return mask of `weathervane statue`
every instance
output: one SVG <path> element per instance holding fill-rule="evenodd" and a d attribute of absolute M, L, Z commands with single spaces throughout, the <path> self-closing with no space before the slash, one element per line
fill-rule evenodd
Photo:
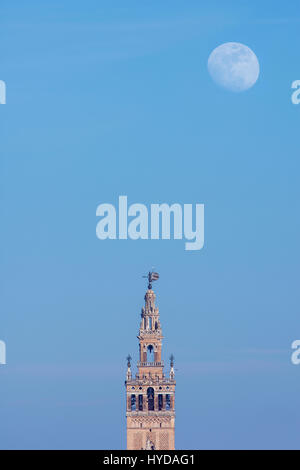
<path fill-rule="evenodd" d="M 148 280 L 148 289 L 152 289 L 152 282 L 158 280 L 159 278 L 159 274 L 156 272 L 150 272 L 149 270 L 148 274 L 143 276 L 143 278 L 147 278 Z"/>

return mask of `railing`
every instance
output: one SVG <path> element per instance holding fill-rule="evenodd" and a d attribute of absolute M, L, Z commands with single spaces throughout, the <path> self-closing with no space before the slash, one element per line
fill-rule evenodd
<path fill-rule="evenodd" d="M 140 331 L 141 333 L 149 335 L 153 334 L 154 335 L 158 335 L 158 337 L 161 333 L 161 329 L 154 330 L 141 328 Z"/>
<path fill-rule="evenodd" d="M 126 412 L 126 416 L 150 416 L 154 415 L 154 416 L 158 414 L 158 410 L 156 411 L 128 411 Z M 171 410 L 160 410 L 159 413 L 160 416 L 174 416 L 175 414 L 175 409 Z"/>
<path fill-rule="evenodd" d="M 159 362 L 139 362 L 141 361 L 137 362 L 137 366 L 140 367 L 163 367 L 164 365 L 163 361 Z"/>
<path fill-rule="evenodd" d="M 125 382 L 128 383 L 126 384 L 133 386 L 137 386 L 144 385 L 144 383 L 147 378 L 147 376 L 144 377 L 137 374 L 129 380 Z M 172 385 L 176 384 L 175 379 L 164 378 L 166 377 L 164 376 L 161 378 L 157 376 L 151 378 L 156 385 Z"/>

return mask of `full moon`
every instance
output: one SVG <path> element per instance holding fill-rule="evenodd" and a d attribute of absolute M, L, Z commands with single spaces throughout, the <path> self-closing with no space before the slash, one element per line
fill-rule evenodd
<path fill-rule="evenodd" d="M 252 87 L 257 81 L 259 74 L 259 62 L 254 52 L 247 46 L 241 43 L 229 42 L 221 45 L 214 49 L 210 55 L 208 61 L 208 71 L 215 82 L 225 88 L 231 91 L 238 92 L 244 91 Z"/>

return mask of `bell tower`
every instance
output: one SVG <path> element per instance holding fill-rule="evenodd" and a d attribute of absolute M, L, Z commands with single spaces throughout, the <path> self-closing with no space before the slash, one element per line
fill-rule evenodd
<path fill-rule="evenodd" d="M 155 304 L 156 296 L 152 289 L 152 282 L 160 278 L 157 273 L 149 272 L 147 276 L 148 280 L 148 289 L 145 295 L 145 305 L 142 309 L 140 327 L 138 336 L 139 344 L 139 360 L 137 364 L 138 371 L 133 379 L 131 369 L 131 357 L 127 356 L 126 395 L 127 439 L 127 450 L 152 450 L 175 450 L 175 391 L 174 356 L 170 356 L 170 372 L 167 378 L 164 373 L 164 364 L 162 360 L 162 331 L 160 322 L 159 311 Z"/>

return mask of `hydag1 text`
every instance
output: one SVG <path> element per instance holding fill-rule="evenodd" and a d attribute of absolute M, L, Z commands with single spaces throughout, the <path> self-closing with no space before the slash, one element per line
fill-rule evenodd
<path fill-rule="evenodd" d="M 161 455 L 153 454 L 149 454 L 142 457 L 132 456 L 115 456 L 112 454 L 104 457 L 103 464 L 110 465 L 126 465 L 132 468 L 138 463 L 155 464 L 160 464 L 165 465 L 172 464 L 170 465 L 179 464 L 194 464 L 194 455 L 173 455 L 165 454 Z"/>
<path fill-rule="evenodd" d="M 188 240 L 185 244 L 185 250 L 199 250 L 203 248 L 204 242 L 204 204 L 196 204 L 193 210 L 193 204 L 180 204 L 176 203 L 169 205 L 165 203 L 159 204 L 150 204 L 149 212 L 146 205 L 137 203 L 131 204 L 128 208 L 127 196 L 119 196 L 118 207 L 118 211 L 113 204 L 104 203 L 97 206 L 96 215 L 101 218 L 96 227 L 96 235 L 100 240 L 111 239 L 127 239 L 136 240 L 141 239 L 145 240 L 149 239 L 154 240 L 162 239 L 171 240 L 171 225 L 173 225 L 172 230 L 174 240 L 184 239 Z"/>

